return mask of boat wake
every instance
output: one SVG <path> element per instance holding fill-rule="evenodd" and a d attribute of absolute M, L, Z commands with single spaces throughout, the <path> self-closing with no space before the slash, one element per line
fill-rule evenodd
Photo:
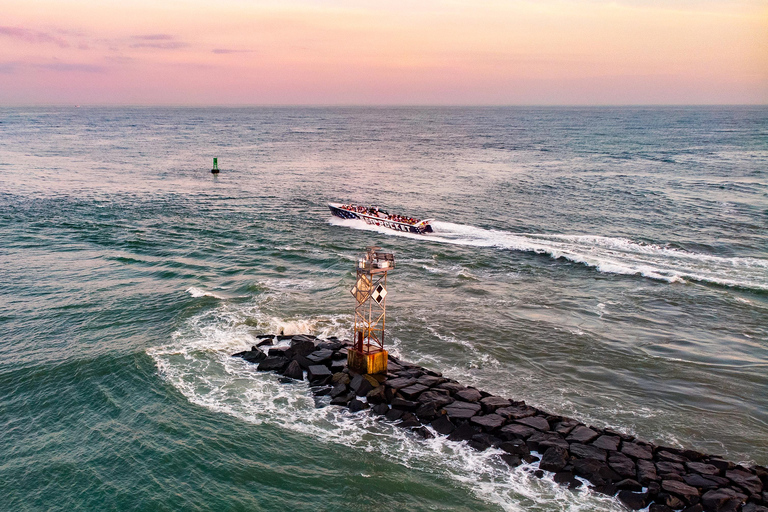
<path fill-rule="evenodd" d="M 434 233 L 427 235 L 400 233 L 384 228 L 368 225 L 360 221 L 331 218 L 330 222 L 335 225 L 378 232 L 386 235 L 406 237 L 424 241 L 479 247 L 488 247 L 547 255 L 555 259 L 562 259 L 586 265 L 604 273 L 642 276 L 671 283 L 693 281 L 760 291 L 768 291 L 768 259 L 716 256 L 632 241 L 628 239 L 588 235 L 568 235 L 521 233 L 514 233 L 446 222 L 432 221 Z"/>

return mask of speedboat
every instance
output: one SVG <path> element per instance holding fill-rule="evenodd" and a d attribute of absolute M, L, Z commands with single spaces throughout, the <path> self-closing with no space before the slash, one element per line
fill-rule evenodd
<path fill-rule="evenodd" d="M 421 220 L 405 216 L 395 214 L 391 214 L 377 207 L 371 206 L 364 206 L 352 204 L 329 203 L 328 205 L 332 214 L 343 219 L 353 219 L 362 220 L 370 225 L 381 226 L 397 231 L 421 234 L 434 232 L 430 224 L 432 219 Z"/>

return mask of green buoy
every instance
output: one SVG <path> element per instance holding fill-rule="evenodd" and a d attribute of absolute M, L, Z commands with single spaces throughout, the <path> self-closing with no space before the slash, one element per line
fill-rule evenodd
<path fill-rule="evenodd" d="M 217 174 L 220 172 L 218 168 L 217 162 L 217 158 L 215 156 L 213 159 L 213 167 L 211 171 L 213 174 Z"/>

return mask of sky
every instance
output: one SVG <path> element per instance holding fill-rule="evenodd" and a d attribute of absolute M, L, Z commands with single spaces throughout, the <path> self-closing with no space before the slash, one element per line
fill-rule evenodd
<path fill-rule="evenodd" d="M 275 1 L 233 0 L 0 0 L 0 105 L 70 104 L 143 105 L 468 105 L 763 104 L 768 104 L 768 0 L 538 0 L 534 1 L 394 0 L 293 0 Z"/>

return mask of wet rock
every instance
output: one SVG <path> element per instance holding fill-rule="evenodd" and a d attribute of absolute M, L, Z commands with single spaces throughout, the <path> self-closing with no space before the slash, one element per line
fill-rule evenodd
<path fill-rule="evenodd" d="M 439 416 L 431 422 L 431 425 L 434 430 L 440 434 L 447 435 L 454 431 L 456 427 L 445 415 Z"/>
<path fill-rule="evenodd" d="M 420 427 L 421 425 L 420 421 L 411 413 L 405 412 L 401 418 L 401 421 L 397 425 L 398 427 L 405 428 Z"/>
<path fill-rule="evenodd" d="M 424 439 L 431 439 L 435 437 L 429 429 L 423 426 L 419 426 L 421 427 L 414 428 L 413 431 L 416 434 L 420 437 Z"/>
<path fill-rule="evenodd" d="M 577 426 L 581 423 L 572 419 L 565 419 L 556 423 L 553 430 L 559 434 L 566 436 Z"/>
<path fill-rule="evenodd" d="M 320 382 L 325 379 L 330 380 L 332 376 L 332 374 L 326 366 L 322 365 L 311 365 L 307 370 L 307 377 L 310 383 L 315 383 Z"/>
<path fill-rule="evenodd" d="M 763 485 L 759 478 L 756 475 L 742 469 L 726 470 L 725 477 L 729 479 L 752 494 L 759 494 L 763 489 Z"/>
<path fill-rule="evenodd" d="M 718 482 L 699 474 L 688 474 L 683 476 L 683 481 L 687 484 L 694 487 L 706 490 L 714 489 L 719 487 Z"/>
<path fill-rule="evenodd" d="M 604 485 L 613 482 L 617 482 L 623 479 L 609 467 L 605 462 L 594 459 L 577 459 L 573 461 L 574 473 L 585 478 L 595 485 Z"/>
<path fill-rule="evenodd" d="M 437 391 L 430 390 L 424 392 L 420 394 L 418 398 L 418 402 L 423 403 L 430 403 L 434 404 L 435 408 L 439 409 L 455 401 L 453 398 Z"/>
<path fill-rule="evenodd" d="M 403 388 L 399 389 L 399 393 L 406 398 L 410 400 L 416 400 L 420 394 L 430 388 L 420 384 L 414 384 Z"/>
<path fill-rule="evenodd" d="M 717 467 L 711 464 L 704 463 L 698 462 L 689 462 L 684 465 L 691 471 L 703 475 L 719 475 L 720 471 Z"/>
<path fill-rule="evenodd" d="M 474 424 L 480 427 L 487 432 L 497 428 L 503 425 L 506 420 L 502 417 L 498 415 L 494 414 L 488 414 L 486 415 L 478 416 L 474 416 L 469 420 Z"/>
<path fill-rule="evenodd" d="M 347 394 L 348 392 L 347 386 L 340 382 L 336 386 L 331 389 L 330 396 L 333 398 Z"/>
<path fill-rule="evenodd" d="M 269 356 L 260 362 L 256 370 L 263 371 L 273 371 L 282 372 L 288 365 L 289 360 L 283 357 L 277 357 Z"/>
<path fill-rule="evenodd" d="M 508 400 L 500 397 L 493 396 L 489 396 L 480 400 L 481 405 L 485 413 L 491 413 L 495 412 L 499 408 L 509 407 L 512 403 Z"/>
<path fill-rule="evenodd" d="M 665 491 L 680 497 L 688 504 L 693 504 L 692 498 L 700 496 L 698 489 L 684 483 L 673 480 L 663 480 L 661 484 L 662 489 Z"/>
<path fill-rule="evenodd" d="M 537 412 L 537 410 L 533 408 L 526 405 L 512 405 L 514 406 L 500 408 L 495 411 L 497 415 L 498 414 L 508 419 L 515 420 L 525 418 L 530 416 L 534 416 Z"/>
<path fill-rule="evenodd" d="M 471 423 L 467 422 L 460 425 L 448 436 L 448 440 L 453 441 L 468 441 L 476 434 L 481 433 L 479 428 L 470 424 Z"/>
<path fill-rule="evenodd" d="M 550 426 L 546 419 L 540 416 L 532 416 L 515 420 L 517 423 L 525 425 L 544 432 L 549 431 Z"/>
<path fill-rule="evenodd" d="M 368 404 L 361 401 L 355 398 L 350 401 L 348 405 L 350 412 L 355 413 L 363 410 L 368 408 L 369 406 Z"/>
<path fill-rule="evenodd" d="M 701 498 L 701 503 L 705 511 L 710 512 L 726 512 L 735 511 L 742 502 L 742 500 L 736 496 L 736 493 L 731 490 L 726 488 L 707 491 Z"/>
<path fill-rule="evenodd" d="M 672 494 L 662 493 L 657 499 L 661 500 L 665 505 L 674 510 L 678 510 L 683 508 L 685 506 L 685 502 L 681 498 L 677 496 Z"/>
<path fill-rule="evenodd" d="M 530 450 L 527 445 L 523 440 L 519 439 L 514 439 L 516 440 L 502 442 L 499 446 L 499 448 L 510 454 L 519 456 L 524 457 L 530 455 Z"/>
<path fill-rule="evenodd" d="M 416 383 L 428 387 L 432 387 L 436 385 L 446 381 L 444 378 L 431 375 L 423 375 L 417 379 Z"/>
<path fill-rule="evenodd" d="M 647 493 L 640 493 L 627 490 L 621 490 L 617 496 L 618 498 L 625 506 L 631 510 L 639 510 L 645 508 L 647 505 Z"/>
<path fill-rule="evenodd" d="M 286 377 L 297 380 L 303 380 L 303 371 L 300 365 L 295 361 L 291 361 L 283 372 L 283 375 Z"/>
<path fill-rule="evenodd" d="M 464 386 L 455 382 L 450 382 L 445 382 L 435 386 L 438 389 L 443 389 L 447 391 L 452 395 L 459 391 L 460 391 L 466 388 Z"/>
<path fill-rule="evenodd" d="M 618 452 L 610 452 L 608 459 L 609 466 L 615 471 L 623 477 L 628 478 L 637 478 L 637 473 L 636 466 L 633 460 L 626 456 Z"/>
<path fill-rule="evenodd" d="M 550 447 L 554 446 L 558 446 L 567 450 L 569 449 L 568 443 L 557 434 L 548 432 L 537 432 L 528 438 L 526 442 L 531 450 L 543 452 Z"/>
<path fill-rule="evenodd" d="M 657 503 L 652 503 L 649 507 L 649 512 L 673 512 L 673 509 L 672 509 L 667 506 L 663 504 Z"/>
<path fill-rule="evenodd" d="M 444 410 L 451 420 L 465 420 L 470 418 L 479 412 L 481 408 L 480 404 L 456 401 L 444 407 Z"/>
<path fill-rule="evenodd" d="M 633 479 L 624 479 L 617 483 L 616 485 L 618 489 L 623 490 L 635 491 L 636 492 L 642 491 L 643 486 L 640 483 Z"/>
<path fill-rule="evenodd" d="M 389 411 L 389 407 L 385 404 L 383 402 L 372 407 L 372 412 L 378 415 L 384 415 Z"/>
<path fill-rule="evenodd" d="M 455 399 L 467 402 L 477 402 L 481 400 L 482 396 L 479 391 L 473 388 L 467 388 L 462 390 L 455 393 L 454 396 Z"/>
<path fill-rule="evenodd" d="M 744 505 L 742 509 L 742 512 L 768 512 L 768 507 L 760 505 L 758 505 L 754 503 L 749 503 L 745 505 Z"/>
<path fill-rule="evenodd" d="M 658 481 L 659 479 L 657 475 L 656 468 L 653 462 L 643 459 L 639 459 L 636 464 L 637 464 L 637 479 L 640 483 L 644 485 L 648 485 L 652 481 Z"/>
<path fill-rule="evenodd" d="M 504 426 L 500 429 L 501 437 L 508 440 L 515 439 L 526 439 L 533 435 L 536 431 L 532 428 L 524 425 L 518 424 L 510 424 Z"/>
<path fill-rule="evenodd" d="M 561 485 L 566 485 L 572 489 L 576 488 L 582 485 L 580 481 L 575 478 L 572 471 L 560 471 L 554 474 L 553 480 L 557 483 Z"/>
<path fill-rule="evenodd" d="M 348 374 L 341 372 L 337 372 L 335 373 L 334 373 L 331 380 L 332 384 L 336 385 L 340 383 L 344 384 L 345 386 L 349 384 L 350 383 L 350 379 Z"/>
<path fill-rule="evenodd" d="M 352 379 L 350 383 L 350 389 L 355 392 L 357 396 L 365 396 L 374 389 L 379 386 L 378 380 L 369 375 L 361 375 Z"/>
<path fill-rule="evenodd" d="M 385 382 L 386 385 L 394 389 L 398 390 L 412 385 L 416 383 L 417 379 L 410 377 L 400 377 L 393 379 L 387 379 Z"/>
<path fill-rule="evenodd" d="M 592 429 L 583 425 L 579 425 L 574 428 L 565 439 L 569 442 L 584 443 L 588 443 L 596 439 L 599 435 L 599 433 Z"/>
<path fill-rule="evenodd" d="M 483 451 L 494 446 L 500 444 L 501 440 L 489 434 L 486 433 L 474 434 L 468 444 L 473 448 L 479 451 Z"/>
<path fill-rule="evenodd" d="M 659 450 L 656 455 L 657 459 L 663 461 L 674 462 L 682 464 L 689 461 L 687 458 L 681 455 L 671 452 L 667 450 Z"/>
<path fill-rule="evenodd" d="M 546 471 L 556 472 L 562 470 L 566 465 L 568 461 L 568 451 L 559 446 L 554 446 L 547 449 L 544 453 L 540 462 L 539 467 Z"/>
<path fill-rule="evenodd" d="M 314 342 L 310 339 L 306 337 L 302 336 L 295 336 L 291 341 L 290 347 L 295 355 L 300 355 L 305 357 L 309 355 L 314 352 L 316 348 Z"/>
<path fill-rule="evenodd" d="M 281 357 L 289 360 L 294 357 L 295 353 L 291 347 L 287 346 L 280 346 L 278 347 L 273 347 L 269 349 L 268 356 L 271 357 Z"/>
<path fill-rule="evenodd" d="M 729 461 L 724 460 L 718 457 L 709 457 L 703 462 L 713 465 L 718 468 L 721 472 L 722 475 L 726 471 L 735 468 L 735 464 Z"/>
<path fill-rule="evenodd" d="M 606 451 L 591 445 L 586 445 L 573 442 L 570 445 L 569 450 L 572 456 L 585 459 L 594 459 L 602 461 L 606 461 L 607 457 Z"/>
<path fill-rule="evenodd" d="M 617 451 L 621 440 L 618 436 L 614 436 L 602 435 L 592 442 L 592 445 L 598 448 L 608 451 Z"/>
<path fill-rule="evenodd" d="M 293 356 L 293 361 L 295 361 L 299 364 L 302 369 L 306 370 L 310 366 L 314 364 L 316 364 L 309 360 L 305 357 L 299 354 L 297 354 Z M 335 373 L 333 369 L 331 371 Z"/>
<path fill-rule="evenodd" d="M 233 357 L 240 357 L 251 363 L 255 364 L 260 362 L 264 360 L 267 356 L 260 350 L 255 346 L 249 351 L 246 351 L 233 354 Z"/>
<path fill-rule="evenodd" d="M 429 422 L 437 417 L 438 413 L 437 409 L 434 403 L 424 403 L 419 405 L 415 411 L 416 416 L 423 422 Z"/>
<path fill-rule="evenodd" d="M 392 407 L 395 407 L 406 411 L 413 412 L 418 408 L 419 404 L 418 402 L 407 400 L 399 397 L 395 397 L 391 402 Z"/>
<path fill-rule="evenodd" d="M 314 364 L 327 364 L 331 360 L 333 353 L 331 350 L 318 350 L 313 352 L 305 357 Z"/>
<path fill-rule="evenodd" d="M 516 467 L 522 464 L 522 460 L 519 456 L 508 454 L 503 454 L 499 456 L 505 463 L 511 467 Z"/>
<path fill-rule="evenodd" d="M 333 353 L 339 350 L 344 346 L 340 341 L 325 341 L 327 342 L 322 342 L 318 344 L 316 348 L 319 350 L 331 350 Z M 292 344 L 297 340 L 294 337 Z M 346 358 L 346 353 L 345 356 Z"/>
<path fill-rule="evenodd" d="M 366 393 L 367 402 L 371 404 L 382 404 L 386 403 L 386 390 L 385 386 L 381 385 Z"/>
<path fill-rule="evenodd" d="M 682 464 L 673 462 L 661 461 L 656 463 L 657 473 L 662 474 L 676 474 L 680 475 L 684 474 L 685 470 Z"/>
<path fill-rule="evenodd" d="M 621 452 L 635 459 L 652 460 L 652 449 L 649 445 L 632 442 L 626 442 L 622 444 Z"/>
<path fill-rule="evenodd" d="M 345 406 L 356 396 L 352 393 L 345 393 L 347 394 L 342 394 L 333 398 L 330 403 L 332 405 L 338 405 Z"/>
<path fill-rule="evenodd" d="M 394 421 L 398 420 L 402 417 L 405 412 L 404 410 L 398 409 L 393 408 L 388 410 L 385 414 L 386 419 L 390 421 Z"/>
<path fill-rule="evenodd" d="M 256 347 L 273 346 L 274 342 L 272 337 L 267 337 L 267 338 L 260 341 L 256 344 Z"/>

